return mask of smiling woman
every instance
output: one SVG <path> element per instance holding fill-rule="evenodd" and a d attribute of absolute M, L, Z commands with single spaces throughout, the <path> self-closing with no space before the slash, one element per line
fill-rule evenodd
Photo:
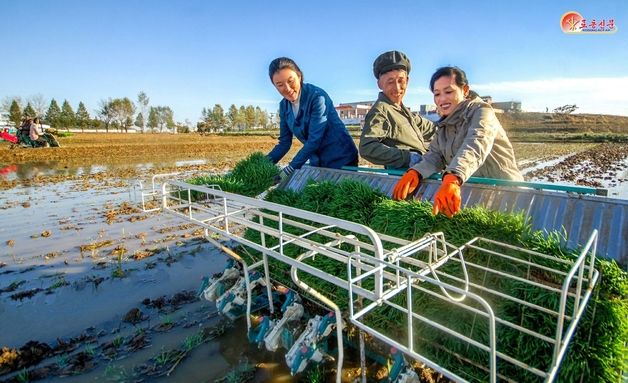
<path fill-rule="evenodd" d="M 282 159 L 291 147 L 293 136 L 301 142 L 303 146 L 289 164 L 281 170 L 281 179 L 289 176 L 295 169 L 299 169 L 308 161 L 311 166 L 316 166 L 332 168 L 340 168 L 347 165 L 356 166 L 358 162 L 357 149 L 353 140 L 338 115 L 331 99 L 324 90 L 313 85 L 304 83 L 302 71 L 294 61 L 286 57 L 280 57 L 271 62 L 269 68 L 269 77 L 276 89 L 284 98 L 280 103 L 280 133 L 279 142 L 267 156 L 275 163 Z"/>
<path fill-rule="evenodd" d="M 443 181 L 434 198 L 434 214 L 442 212 L 450 217 L 460 211 L 460 185 L 472 176 L 513 180 L 518 181 L 524 180 L 517 166 L 512 146 L 494 112 L 490 105 L 486 103 L 470 91 L 465 72 L 457 67 L 443 67 L 436 70 L 430 81 L 430 87 L 434 95 L 434 101 L 442 118 L 437 122 L 438 130 L 421 162 L 409 169 L 396 185 L 392 195 L 397 199 L 404 199 L 418 187 L 421 178 L 426 178 L 437 172 L 443 172 Z"/>

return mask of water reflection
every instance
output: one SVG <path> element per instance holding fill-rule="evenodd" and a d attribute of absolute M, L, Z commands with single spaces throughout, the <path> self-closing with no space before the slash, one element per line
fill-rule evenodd
<path fill-rule="evenodd" d="M 133 169 L 145 171 L 157 168 L 174 167 L 180 167 L 206 164 L 207 160 L 178 160 L 141 163 L 135 162 L 131 162 L 124 164 L 92 164 L 81 166 L 73 166 L 63 165 L 55 161 L 45 161 L 20 164 L 0 164 L 0 177 L 8 181 L 21 180 L 29 180 L 37 177 L 58 176 L 79 176 L 92 175 L 109 171 L 114 171 L 128 169 Z"/>

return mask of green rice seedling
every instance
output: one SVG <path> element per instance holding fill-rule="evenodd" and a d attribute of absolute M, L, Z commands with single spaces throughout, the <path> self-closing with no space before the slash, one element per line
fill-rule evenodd
<path fill-rule="evenodd" d="M 69 285 L 69 284 L 62 275 L 61 277 L 56 280 L 54 284 L 50 286 L 50 290 L 52 290 L 65 286 Z"/>
<path fill-rule="evenodd" d="M 274 178 L 279 175 L 279 169 L 264 153 L 257 152 L 252 154 L 244 160 L 237 163 L 230 175 L 230 177 L 243 183 L 242 194 L 249 196 L 255 196 L 272 186 Z"/>
<path fill-rule="evenodd" d="M 200 345 L 204 342 L 203 334 L 204 333 L 200 332 L 199 333 L 186 337 L 183 342 L 183 351 L 188 352 Z"/>
<path fill-rule="evenodd" d="M 117 366 L 109 363 L 105 369 L 103 374 L 106 380 L 110 381 L 123 382 L 129 381 L 131 377 L 128 371 L 122 366 Z"/>
<path fill-rule="evenodd" d="M 169 325 L 173 324 L 173 321 L 171 316 L 167 315 L 162 315 L 164 316 L 160 316 L 162 326 L 163 325 Z"/>
<path fill-rule="evenodd" d="M 69 359 L 68 355 L 64 353 L 65 354 L 58 355 L 56 358 L 56 363 L 59 369 L 63 369 L 64 368 L 68 365 L 68 361 Z"/>
<path fill-rule="evenodd" d="M 331 210 L 331 203 L 335 197 L 336 186 L 334 183 L 327 181 L 317 183 L 310 181 L 303 189 L 297 206 L 301 209 L 328 215 Z"/>
<path fill-rule="evenodd" d="M 155 356 L 153 360 L 156 365 L 161 367 L 169 364 L 175 361 L 178 354 L 179 354 L 179 350 L 166 350 L 162 347 L 160 353 Z"/>
<path fill-rule="evenodd" d="M 113 339 L 112 344 L 116 349 L 120 347 L 124 344 L 125 340 L 126 339 L 122 336 L 118 336 Z"/>
<path fill-rule="evenodd" d="M 326 381 L 327 372 L 324 364 L 312 364 L 312 366 L 307 369 L 305 376 L 307 382 L 314 383 L 322 383 Z"/>
<path fill-rule="evenodd" d="M 21 383 L 25 383 L 30 381 L 30 378 L 28 370 L 25 368 L 23 368 L 17 375 L 16 377 L 17 381 Z"/>
<path fill-rule="evenodd" d="M 274 179 L 279 173 L 279 169 L 264 153 L 256 152 L 236 164 L 233 171 L 223 176 L 216 175 L 203 177 L 195 177 L 186 181 L 196 185 L 217 185 L 221 190 L 252 197 L 261 193 L 273 185 Z M 193 200 L 198 200 L 206 197 L 202 193 L 194 192 L 192 196 Z"/>
<path fill-rule="evenodd" d="M 93 357 L 96 355 L 96 351 L 94 345 L 86 345 L 83 350 L 87 356 L 94 358 Z"/>

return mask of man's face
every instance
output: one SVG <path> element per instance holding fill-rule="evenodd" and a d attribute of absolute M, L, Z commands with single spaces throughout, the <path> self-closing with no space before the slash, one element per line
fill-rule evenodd
<path fill-rule="evenodd" d="M 409 79 L 406 71 L 402 69 L 397 69 L 381 74 L 377 82 L 379 88 L 394 104 L 400 105 L 405 94 Z"/>

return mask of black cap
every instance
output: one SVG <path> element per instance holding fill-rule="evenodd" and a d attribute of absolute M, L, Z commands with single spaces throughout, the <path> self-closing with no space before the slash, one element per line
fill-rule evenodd
<path fill-rule="evenodd" d="M 373 64 L 373 72 L 376 78 L 379 79 L 380 75 L 395 69 L 403 69 L 409 74 L 411 69 L 411 65 L 409 60 L 405 54 L 399 51 L 389 51 L 382 54 L 377 57 Z"/>

